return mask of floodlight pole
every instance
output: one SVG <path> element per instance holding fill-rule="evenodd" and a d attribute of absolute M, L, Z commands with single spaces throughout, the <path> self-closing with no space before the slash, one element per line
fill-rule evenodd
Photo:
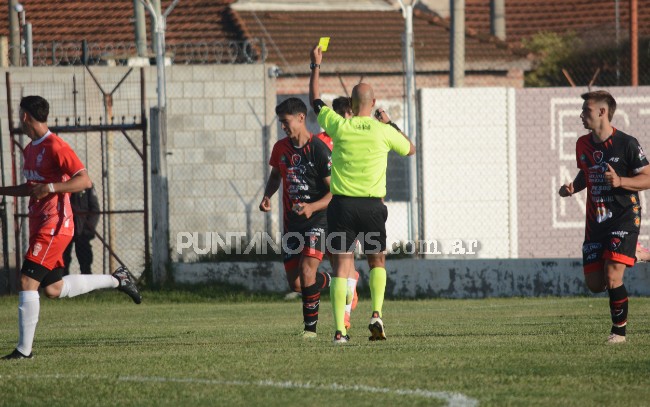
<path fill-rule="evenodd" d="M 167 174 L 166 121 L 166 91 L 165 68 L 165 39 L 166 19 L 180 0 L 174 0 L 164 13 L 157 11 L 151 0 L 140 0 L 151 14 L 153 27 L 155 35 L 154 42 L 156 55 L 157 77 L 157 86 L 158 106 L 151 109 L 151 165 L 152 229 L 152 244 L 151 269 L 152 283 L 159 286 L 165 284 L 168 278 L 169 246 L 169 199 Z"/>
<path fill-rule="evenodd" d="M 404 51 L 403 54 L 405 70 L 405 79 L 406 101 L 405 105 L 406 115 L 406 134 L 410 137 L 414 144 L 419 145 L 417 134 L 417 107 L 415 93 L 416 93 L 415 78 L 415 63 L 413 33 L 413 7 L 417 4 L 419 0 L 412 1 L 412 4 L 405 5 L 402 0 L 399 1 L 405 23 L 405 30 L 403 42 Z M 417 160 L 421 160 L 423 157 L 409 157 L 409 192 L 410 197 L 409 201 L 410 205 L 409 228 L 409 239 L 415 242 L 420 239 L 420 222 L 418 198 Z"/>
<path fill-rule="evenodd" d="M 154 27 L 155 37 L 155 45 L 157 72 L 157 82 L 158 108 L 163 109 L 166 107 L 165 62 L 164 52 L 165 50 L 165 40 L 166 20 L 168 16 L 178 3 L 181 0 L 174 0 L 172 4 L 168 7 L 164 13 L 160 12 L 157 12 L 150 0 L 140 0 L 152 16 L 152 23 Z"/>

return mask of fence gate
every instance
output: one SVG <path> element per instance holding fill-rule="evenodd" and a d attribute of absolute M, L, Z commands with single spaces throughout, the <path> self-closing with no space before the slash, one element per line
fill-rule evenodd
<path fill-rule="evenodd" d="M 2 179 L 11 179 L 10 185 L 18 185 L 25 182 L 22 172 L 22 150 L 31 140 L 22 133 L 17 120 L 20 97 L 37 94 L 47 99 L 51 107 L 48 121 L 49 129 L 70 144 L 87 168 L 98 196 L 100 205 L 100 218 L 92 244 L 94 257 L 92 265 L 92 273 L 110 273 L 121 265 L 127 266 L 136 276 L 142 276 L 150 261 L 147 137 L 144 70 L 140 67 L 140 75 L 133 74 L 133 68 L 93 68 L 94 72 L 87 67 L 68 71 L 69 75 L 54 74 L 44 75 L 42 80 L 35 75 L 28 81 L 13 81 L 8 71 L 6 78 L 12 175 Z M 9 273 L 9 290 L 15 290 L 24 253 L 28 246 L 27 203 L 29 198 L 7 198 L 13 201 L 13 219 L 9 218 L 6 226 L 13 229 L 15 272 Z M 73 249 L 69 272 L 76 273 L 79 269 Z M 3 251 L 3 255 L 6 260 L 11 253 Z M 62 80 L 52 82 L 52 76 Z"/>

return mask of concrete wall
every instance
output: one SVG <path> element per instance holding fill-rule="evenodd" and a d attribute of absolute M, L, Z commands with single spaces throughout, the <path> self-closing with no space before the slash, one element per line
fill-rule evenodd
<path fill-rule="evenodd" d="M 387 295 L 411 298 L 415 297 L 438 298 L 472 298 L 530 296 L 565 296 L 590 294 L 583 282 L 582 266 L 580 260 L 565 259 L 473 260 L 408 260 L 387 260 Z M 175 263 L 174 268 L 174 278 L 177 283 L 190 284 L 217 283 L 221 282 L 241 285 L 252 291 L 288 292 L 282 263 L 221 263 Z M 626 271 L 625 283 L 630 295 L 650 295 L 650 276 L 647 265 L 642 264 Z M 368 288 L 368 267 L 366 261 L 357 261 L 356 266 L 361 276 L 360 287 Z M 331 271 L 329 262 L 323 262 L 320 270 Z"/>
<path fill-rule="evenodd" d="M 579 117 L 583 100 L 579 97 L 586 89 L 562 88 L 548 89 L 528 89 L 516 91 L 517 163 L 517 197 L 519 215 L 518 238 L 519 257 L 581 257 L 580 249 L 584 234 L 586 191 L 563 199 L 557 195 L 560 185 L 573 180 L 578 171 L 575 154 L 575 144 L 579 136 L 589 133 L 583 127 Z M 646 152 L 650 147 L 650 87 L 626 88 L 621 87 L 609 89 L 617 101 L 617 109 L 612 121 L 613 126 L 637 138 Z M 643 218 L 639 241 L 645 245 L 650 244 L 650 223 L 647 219 L 648 210 L 647 206 L 648 190 L 640 193 Z"/>
<path fill-rule="evenodd" d="M 499 258 L 516 257 L 516 216 L 516 201 L 511 199 L 511 178 L 516 176 L 515 162 L 510 158 L 514 151 L 512 132 L 513 121 L 508 110 L 508 100 L 513 98 L 514 92 L 505 88 L 491 88 L 435 89 L 420 90 L 422 166 L 423 170 L 424 239 L 437 241 L 444 246 L 457 239 L 468 240 L 474 239 L 480 242 L 479 258 Z"/>
<path fill-rule="evenodd" d="M 263 128 L 274 121 L 275 80 L 269 79 L 265 65 L 213 65 L 193 66 L 175 65 L 167 68 L 168 138 L 168 172 L 169 176 L 171 243 L 175 242 L 176 233 L 182 231 L 265 231 L 265 218 L 257 208 L 265 181 L 264 170 L 267 165 L 263 145 Z M 73 89 L 73 75 L 77 85 L 77 114 L 85 125 L 89 116 L 95 125 L 101 116 L 107 120 L 101 92 L 84 67 L 39 67 L 34 68 L 10 68 L 14 122 L 17 126 L 18 106 L 21 96 L 36 94 L 44 96 L 51 104 L 49 124 L 54 125 L 57 118 L 60 126 L 74 116 Z M 112 175 L 109 186 L 113 210 L 143 209 L 142 174 L 141 160 L 120 132 L 107 135 L 112 145 L 109 156 Z M 127 123 L 132 123 L 135 115 L 140 122 L 140 72 L 136 68 L 119 87 L 115 87 L 128 71 L 128 67 L 91 67 L 92 71 L 103 89 L 108 93 L 114 91 L 113 114 L 118 122 L 123 115 Z M 115 251 L 137 275 L 142 271 L 144 263 L 143 221 L 141 215 L 120 215 L 115 218 Z M 86 165 L 100 195 L 102 191 L 101 139 L 98 133 L 61 135 L 77 152 Z M 6 98 L 0 98 L 0 119 L 4 144 L 5 182 L 11 184 L 11 158 L 9 152 L 9 135 Z M 146 67 L 145 71 L 146 85 L 146 116 L 157 103 L 155 67 Z M 271 146 L 277 137 L 274 125 L 270 127 L 268 142 Z M 141 134 L 131 133 L 134 143 L 142 150 Z M 93 269 L 98 273 L 102 268 L 101 256 L 97 256 Z M 5 93 L 5 74 L 0 79 L 0 86 Z M 10 250 L 14 250 L 14 238 L 10 237 Z M 11 216 L 14 207 L 10 205 L 8 210 Z M 100 245 L 95 241 L 96 254 Z"/>
<path fill-rule="evenodd" d="M 580 122 L 583 89 L 566 88 L 532 89 L 476 88 L 450 89 L 433 88 L 420 90 L 422 139 L 425 239 L 443 240 L 458 239 L 479 241 L 478 258 L 581 258 L 580 248 L 583 241 L 586 191 L 561 200 L 556 193 L 562 184 L 573 180 L 577 172 L 575 157 L 575 144 L 579 136 L 588 133 Z M 614 126 L 636 137 L 644 148 L 650 145 L 650 87 L 611 89 L 618 105 L 612 122 Z M 650 243 L 650 225 L 643 220 L 639 240 L 644 246 Z M 640 192 L 642 216 L 646 216 L 648 191 Z"/>

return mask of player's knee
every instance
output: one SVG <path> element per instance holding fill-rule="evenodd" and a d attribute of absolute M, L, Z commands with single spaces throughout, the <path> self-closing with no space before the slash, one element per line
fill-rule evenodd
<path fill-rule="evenodd" d="M 61 293 L 61 289 L 53 285 L 51 285 L 44 288 L 43 291 L 46 296 L 51 299 L 58 298 L 59 298 Z"/>
<path fill-rule="evenodd" d="M 586 281 L 587 288 L 593 293 L 600 293 L 605 291 L 607 287 L 607 285 L 602 281 L 588 281 L 590 280 Z"/>

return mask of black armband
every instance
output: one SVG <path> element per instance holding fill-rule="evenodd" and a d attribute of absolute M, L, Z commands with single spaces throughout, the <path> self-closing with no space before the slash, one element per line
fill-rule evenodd
<path fill-rule="evenodd" d="M 322 107 L 327 106 L 321 99 L 315 99 L 313 102 L 313 108 L 314 112 L 318 115 L 319 114 Z"/>
<path fill-rule="evenodd" d="M 389 125 L 395 129 L 399 132 L 401 133 L 401 129 L 393 122 L 391 121 L 387 123 Z"/>

